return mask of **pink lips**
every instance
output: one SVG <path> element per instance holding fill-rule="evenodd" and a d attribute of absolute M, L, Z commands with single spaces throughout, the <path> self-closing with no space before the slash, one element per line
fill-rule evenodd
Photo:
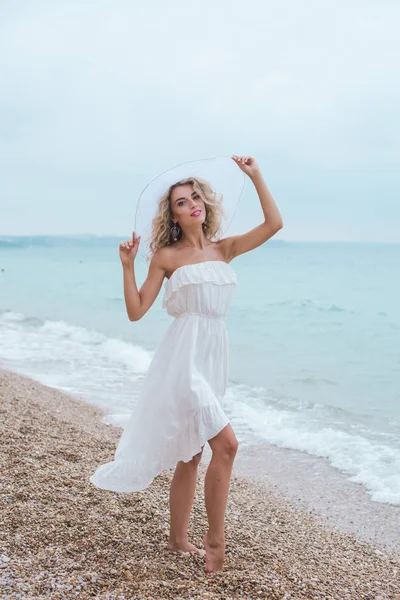
<path fill-rule="evenodd" d="M 201 210 L 196 210 L 198 211 L 193 211 L 195 212 L 190 215 L 192 216 L 199 216 L 201 214 Z"/>

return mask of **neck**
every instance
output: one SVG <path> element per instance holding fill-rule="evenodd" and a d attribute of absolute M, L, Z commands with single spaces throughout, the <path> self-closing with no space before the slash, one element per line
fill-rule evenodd
<path fill-rule="evenodd" d="M 191 247 L 197 249 L 202 250 L 209 245 L 209 241 L 204 234 L 203 231 L 196 231 L 194 232 L 182 232 L 181 242 L 187 247 Z"/>

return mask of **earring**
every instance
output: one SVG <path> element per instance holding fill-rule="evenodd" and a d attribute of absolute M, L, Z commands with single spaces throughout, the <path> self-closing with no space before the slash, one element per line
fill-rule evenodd
<path fill-rule="evenodd" d="M 170 232 L 175 242 L 177 239 L 177 237 L 179 233 L 180 229 L 177 224 L 174 223 L 172 227 L 170 225 Z"/>

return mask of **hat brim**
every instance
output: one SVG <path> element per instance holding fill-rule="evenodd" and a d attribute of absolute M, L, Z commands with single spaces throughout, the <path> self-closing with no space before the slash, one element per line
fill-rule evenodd
<path fill-rule="evenodd" d="M 221 224 L 222 235 L 226 234 L 237 211 L 245 182 L 245 174 L 229 156 L 219 156 L 206 159 L 191 161 L 179 164 L 163 172 L 157 176 L 144 188 L 139 197 L 136 208 L 134 229 L 136 236 L 141 236 L 139 252 L 146 260 L 152 233 L 152 221 L 157 211 L 159 201 L 171 185 L 186 177 L 198 177 L 207 181 L 215 192 L 223 196 L 222 202 L 224 218 Z"/>

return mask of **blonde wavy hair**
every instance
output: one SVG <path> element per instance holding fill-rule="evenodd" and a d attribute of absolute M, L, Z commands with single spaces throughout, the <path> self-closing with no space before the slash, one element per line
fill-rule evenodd
<path fill-rule="evenodd" d="M 171 196 L 174 189 L 179 186 L 186 185 L 192 185 L 194 191 L 197 192 L 205 204 L 206 210 L 205 220 L 202 226 L 204 234 L 208 239 L 212 240 L 221 235 L 221 222 L 224 215 L 222 204 L 223 195 L 215 192 L 207 181 L 198 177 L 188 177 L 177 182 L 171 185 L 159 201 L 156 214 L 152 221 L 152 230 L 149 243 L 148 260 L 150 260 L 156 251 L 160 248 L 172 245 L 174 240 L 171 234 L 170 228 L 173 224 L 172 219 Z M 180 240 L 182 236 L 182 231 L 178 222 L 177 225 L 179 229 L 176 242 Z"/>

